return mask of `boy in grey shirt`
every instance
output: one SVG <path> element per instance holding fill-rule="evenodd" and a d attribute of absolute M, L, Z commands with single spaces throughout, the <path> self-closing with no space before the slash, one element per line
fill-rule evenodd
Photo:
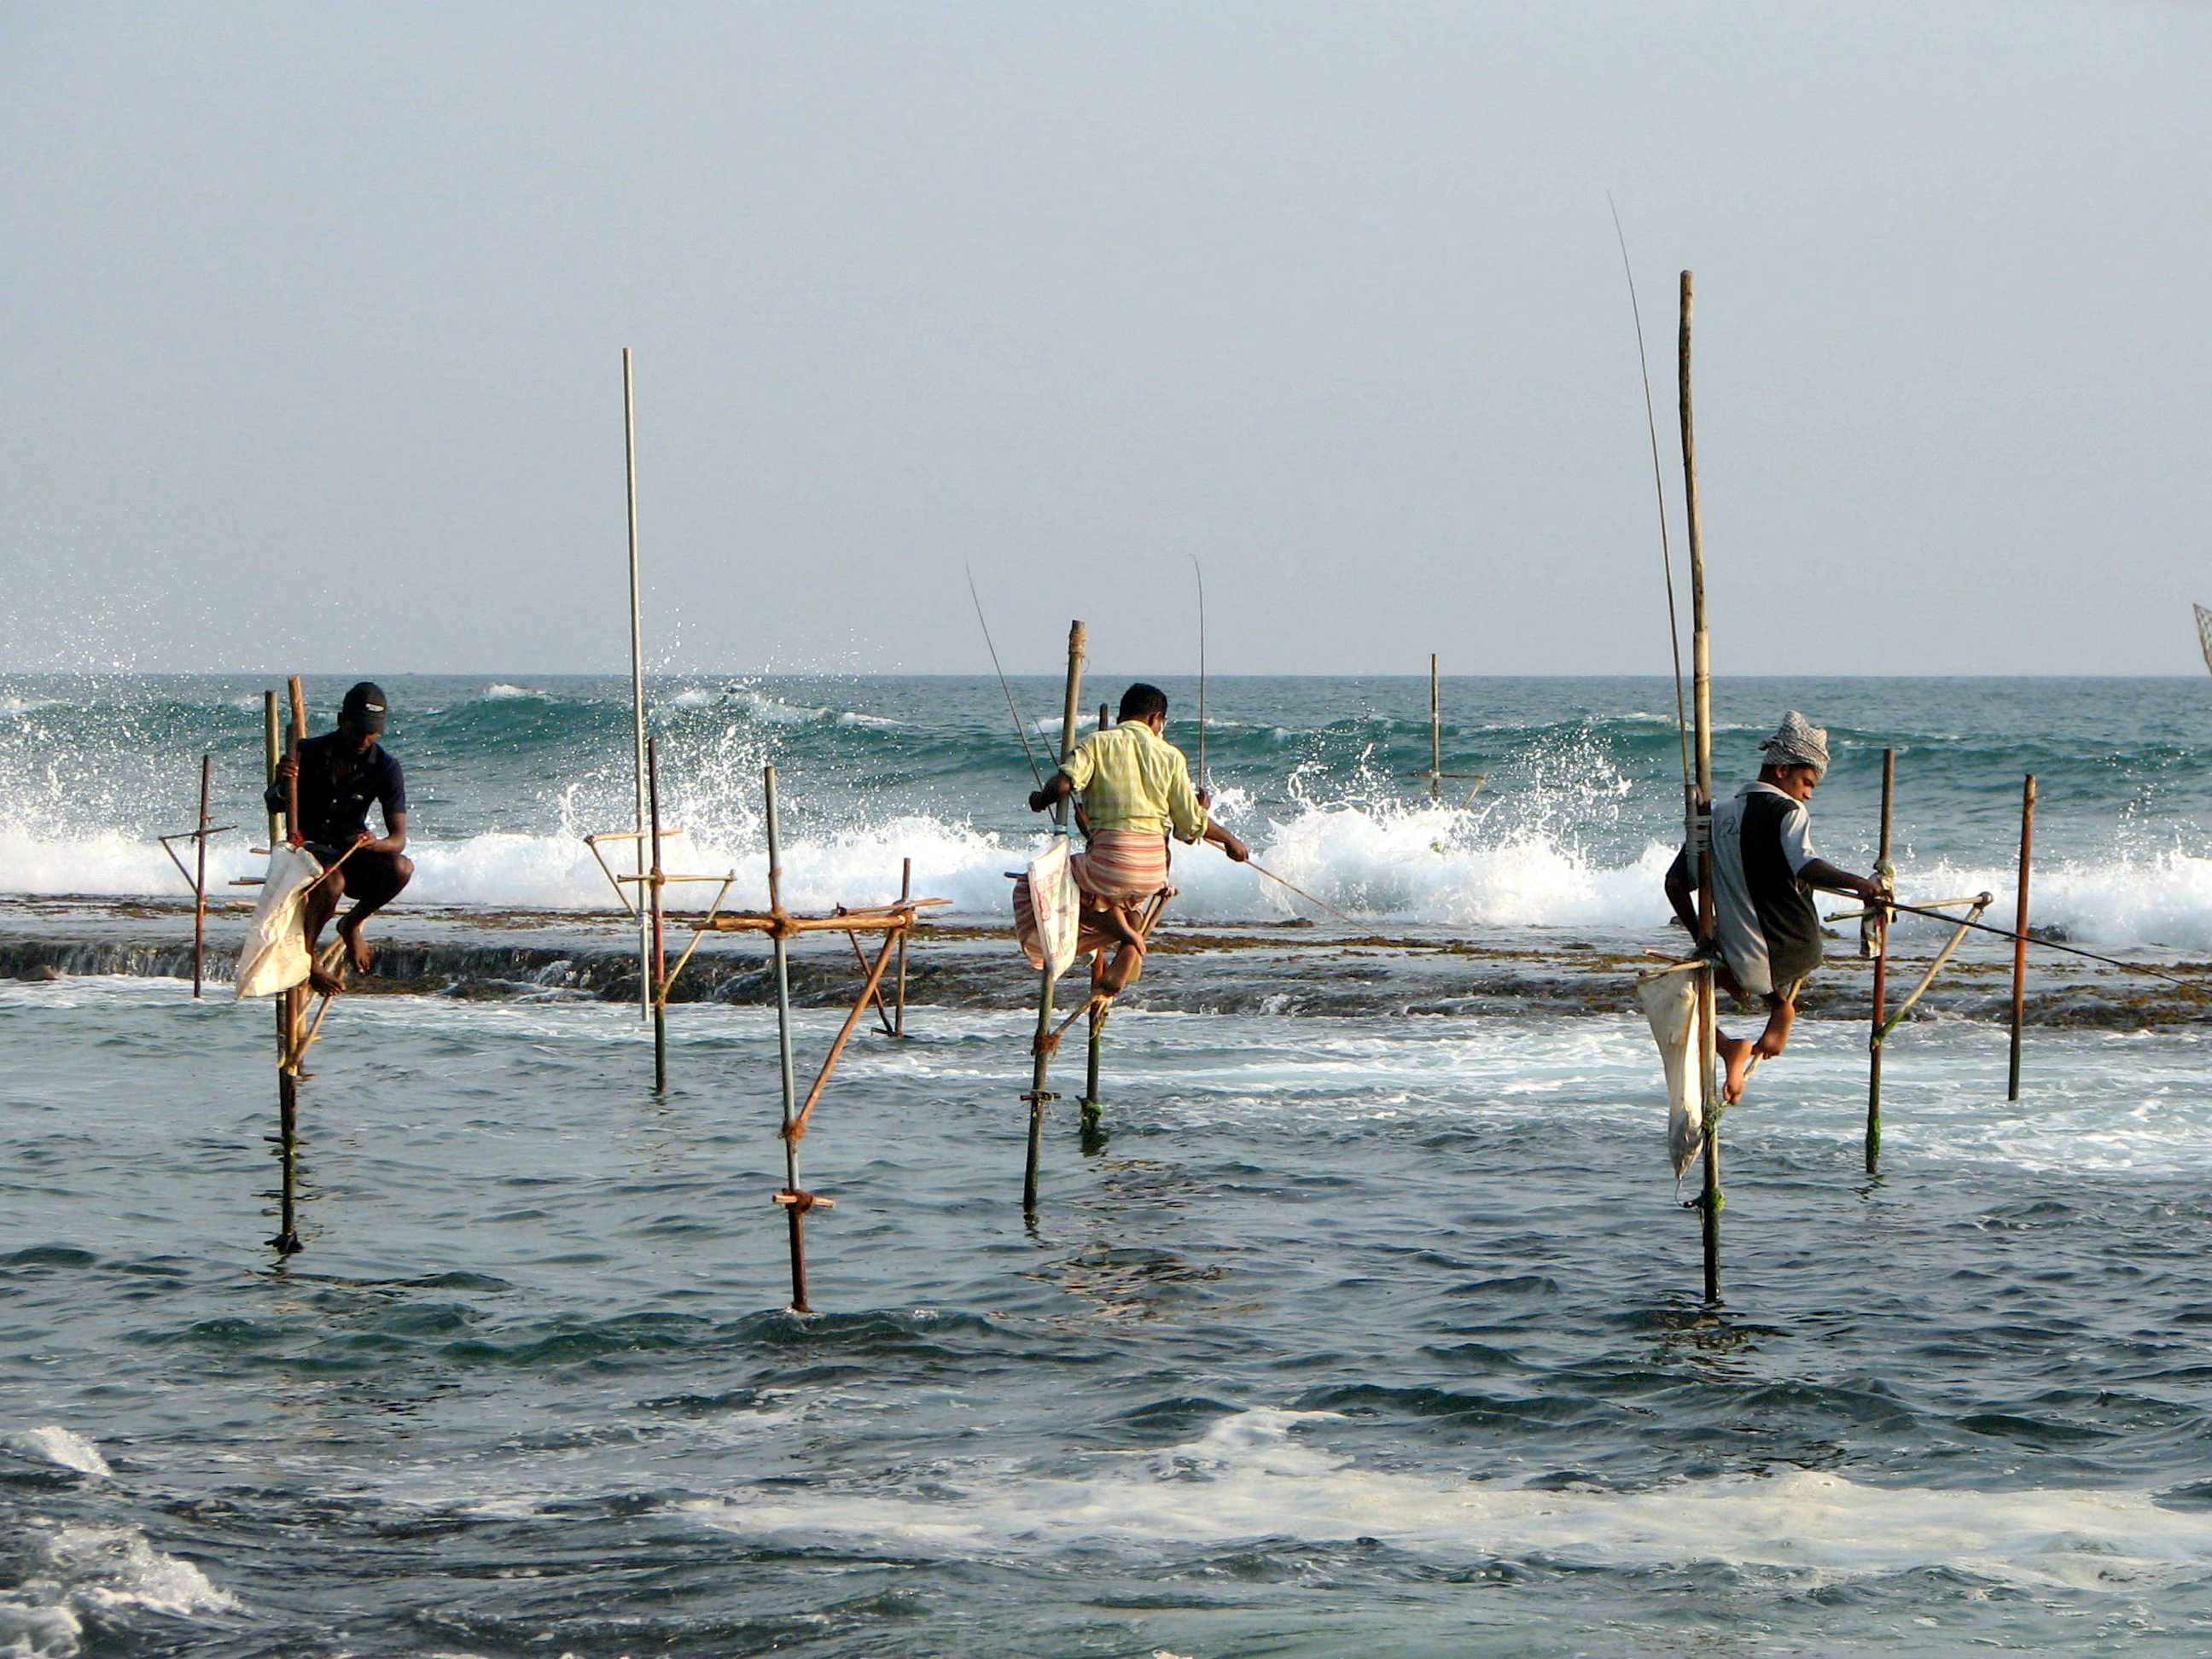
<path fill-rule="evenodd" d="M 1815 855 L 1810 844 L 1808 801 L 1829 764 L 1826 733 L 1793 709 L 1760 748 L 1766 757 L 1757 780 L 1714 808 L 1709 872 L 1715 899 L 1719 986 L 1740 999 L 1759 996 L 1770 1012 L 1765 1030 L 1755 1041 L 1718 1035 L 1717 1049 L 1726 1066 L 1725 1100 L 1739 1100 L 1752 1057 L 1771 1058 L 1783 1053 L 1795 1019 L 1796 990 L 1822 960 L 1821 929 L 1812 896 L 1814 888 L 1848 892 L 1875 906 L 1887 896 L 1877 882 L 1842 870 Z M 1678 919 L 1696 936 L 1695 891 L 1703 883 L 1692 878 L 1686 849 L 1667 872 L 1666 890 Z"/>

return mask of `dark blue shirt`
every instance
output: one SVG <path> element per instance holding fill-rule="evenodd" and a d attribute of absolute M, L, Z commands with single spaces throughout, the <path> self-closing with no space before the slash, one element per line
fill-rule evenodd
<path fill-rule="evenodd" d="M 403 770 L 398 762 L 378 744 L 354 760 L 351 770 L 341 778 L 335 770 L 339 732 L 334 732 L 302 740 L 299 748 L 300 835 L 308 842 L 342 848 L 366 832 L 369 803 L 380 803 L 388 830 L 392 817 L 407 811 Z M 274 784 L 266 791 L 265 804 L 272 812 L 285 810 L 284 790 Z"/>

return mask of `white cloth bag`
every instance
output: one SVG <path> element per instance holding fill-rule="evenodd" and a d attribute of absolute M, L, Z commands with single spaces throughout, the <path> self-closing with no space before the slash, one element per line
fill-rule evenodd
<path fill-rule="evenodd" d="M 1679 1180 L 1686 1171 L 1703 1146 L 1702 1093 L 1697 1075 L 1697 970 L 1686 969 L 1651 975 L 1642 979 L 1638 988 L 1639 997 L 1663 1061 L 1668 1093 L 1668 1144 L 1674 1175 Z"/>
<path fill-rule="evenodd" d="M 1021 883 L 1033 923 L 1033 935 L 1024 930 L 1021 942 L 1031 965 L 1042 969 L 1049 959 L 1056 974 L 1065 972 L 1073 964 L 1077 952 L 1080 921 L 1080 893 L 1071 869 L 1069 837 L 1055 833 L 1047 851 L 1028 865 Z"/>
<path fill-rule="evenodd" d="M 241 949 L 236 981 L 236 995 L 240 1000 L 277 994 L 305 982 L 313 964 L 303 930 L 303 910 L 311 884 L 323 873 L 321 865 L 306 850 L 280 843 L 271 850 L 268 870 Z"/>

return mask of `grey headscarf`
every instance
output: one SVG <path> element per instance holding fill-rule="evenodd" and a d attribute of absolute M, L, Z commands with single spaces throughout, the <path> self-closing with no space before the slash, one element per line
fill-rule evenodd
<path fill-rule="evenodd" d="M 1759 745 L 1766 757 L 1765 764 L 1775 766 L 1812 766 L 1823 775 L 1830 764 L 1826 729 L 1813 726 L 1799 711 L 1789 710 L 1775 733 Z"/>

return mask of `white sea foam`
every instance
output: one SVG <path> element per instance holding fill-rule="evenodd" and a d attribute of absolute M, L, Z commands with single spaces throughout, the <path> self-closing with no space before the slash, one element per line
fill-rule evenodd
<path fill-rule="evenodd" d="M 40 1559 L 24 1578 L 0 1598 L 0 1659 L 68 1659 L 80 1651 L 85 1613 L 95 1613 L 108 1620 L 143 1612 L 179 1620 L 240 1610 L 239 1598 L 213 1583 L 198 1566 L 156 1549 L 143 1533 L 134 1527 L 60 1523 L 42 1520 L 33 1522 L 32 1542 Z"/>
<path fill-rule="evenodd" d="M 489 701 L 501 701 L 521 699 L 549 700 L 549 693 L 506 683 L 494 683 L 486 688 L 484 697 Z"/>
<path fill-rule="evenodd" d="M 7 1433 L 0 1443 L 20 1455 L 98 1478 L 110 1478 L 113 1472 L 94 1444 L 61 1425 L 49 1425 Z"/>
<path fill-rule="evenodd" d="M 135 1607 L 179 1617 L 209 1612 L 235 1611 L 240 1605 L 236 1596 L 213 1583 L 195 1565 L 156 1550 L 143 1533 L 132 1527 L 63 1525 L 50 1531 L 42 1541 L 50 1563 L 73 1600 L 82 1607 L 100 1610 Z"/>
<path fill-rule="evenodd" d="M 1260 823 L 1238 791 L 1224 789 L 1219 811 L 1251 841 L 1261 864 L 1335 908 L 1361 919 L 1462 927 L 1549 927 L 1657 933 L 1668 915 L 1660 884 L 1673 849 L 1653 841 L 1632 859 L 1603 855 L 1527 819 L 1384 802 L 1313 804 Z M 918 890 L 953 899 L 955 915 L 1003 917 L 1010 905 L 1004 876 L 1043 846 L 1043 836 L 994 832 L 925 814 L 860 819 L 830 835 L 786 832 L 792 901 L 811 907 L 894 896 L 901 858 L 914 858 Z M 2031 920 L 2091 947 L 2212 951 L 2212 859 L 2168 854 L 2056 865 L 2036 873 Z M 418 836 L 410 848 L 419 871 L 409 902 L 597 910 L 613 896 L 576 833 L 491 832 L 451 841 Z M 188 890 L 156 843 L 114 830 L 64 839 L 16 825 L 0 828 L 0 893 L 183 897 Z M 1271 921 L 1319 912 L 1249 868 L 1231 865 L 1214 848 L 1176 848 L 1177 914 L 1203 921 Z M 738 902 L 764 899 L 765 857 L 749 794 L 716 785 L 702 811 L 683 815 L 694 831 L 690 848 L 671 849 L 671 866 L 701 873 L 738 868 Z M 2012 884 L 2008 872 L 1939 863 L 1900 871 L 1900 893 L 1909 899 L 1992 891 L 1992 922 L 2009 921 Z M 258 876 L 265 861 L 247 851 L 251 826 L 210 843 L 210 889 L 222 894 L 234 878 Z M 710 760 L 717 776 L 752 776 L 753 754 L 741 745 Z M 1907 936 L 1941 924 L 1906 922 Z"/>
<path fill-rule="evenodd" d="M 746 1535 L 850 1536 L 1015 1556 L 1080 1545 L 1215 1544 L 1282 1536 L 1315 1544 L 1366 1538 L 1455 1560 L 1543 1560 L 1635 1571 L 1714 1561 L 1832 1583 L 1941 1567 L 2012 1585 L 2112 1591 L 2202 1571 L 2212 1564 L 2212 1516 L 2164 1509 L 2142 1492 L 2049 1489 L 2000 1492 L 1876 1486 L 1808 1470 L 1690 1481 L 1638 1492 L 1534 1490 L 1434 1469 L 1368 1468 L 1307 1443 L 1297 1430 L 1322 1414 L 1257 1409 L 1222 1420 L 1196 1441 L 1163 1450 L 1100 1455 L 1087 1475 L 1009 1479 L 985 1468 L 959 1497 L 749 1492 L 739 1500 L 698 1500 L 684 1506 L 705 1524 Z"/>

